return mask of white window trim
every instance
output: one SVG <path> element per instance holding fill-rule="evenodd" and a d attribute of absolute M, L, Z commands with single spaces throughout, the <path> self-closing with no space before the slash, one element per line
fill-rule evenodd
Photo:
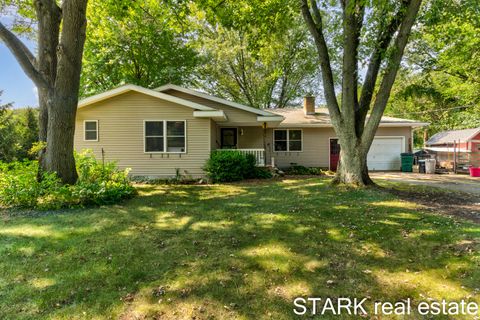
<path fill-rule="evenodd" d="M 171 119 L 167 120 L 161 119 L 146 119 L 148 120 L 143 120 L 143 149 L 145 154 L 186 154 L 187 152 L 187 121 L 185 120 L 175 120 Z M 185 147 L 183 152 L 167 152 L 167 122 L 184 122 L 185 135 L 184 136 L 184 142 Z M 146 122 L 163 122 L 163 130 L 164 150 L 166 151 L 146 151 Z M 148 136 L 151 137 L 155 137 L 153 136 Z"/>
<path fill-rule="evenodd" d="M 99 140 L 99 131 L 98 120 L 84 120 L 83 127 L 83 141 L 86 142 L 98 142 Z M 95 130 L 87 130 L 86 127 L 86 123 L 89 122 L 95 122 L 96 124 L 96 138 L 95 140 L 91 139 L 86 139 L 86 131 L 91 132 Z"/>
<path fill-rule="evenodd" d="M 298 152 L 303 152 L 304 146 L 303 144 L 304 142 L 303 130 L 302 129 L 292 128 L 293 129 L 287 128 L 285 128 L 280 129 L 274 129 L 273 136 L 272 135 L 273 147 L 273 151 L 278 153 L 281 152 L 287 152 L 291 153 Z M 289 144 L 290 140 L 289 136 L 289 132 L 290 130 L 299 131 L 301 132 L 301 150 L 296 150 L 290 151 Z M 287 131 L 287 150 L 275 150 L 275 132 L 278 131 Z M 296 141 L 298 140 L 293 140 Z"/>

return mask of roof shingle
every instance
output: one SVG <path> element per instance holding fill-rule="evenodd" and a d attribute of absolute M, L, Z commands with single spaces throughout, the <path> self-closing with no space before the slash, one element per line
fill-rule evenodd
<path fill-rule="evenodd" d="M 435 145 L 440 144 L 453 143 L 454 141 L 458 142 L 460 141 L 465 142 L 471 139 L 479 133 L 480 133 L 480 128 L 471 128 L 473 129 L 456 130 L 446 131 L 440 132 L 432 136 L 426 143 L 428 145 Z"/>

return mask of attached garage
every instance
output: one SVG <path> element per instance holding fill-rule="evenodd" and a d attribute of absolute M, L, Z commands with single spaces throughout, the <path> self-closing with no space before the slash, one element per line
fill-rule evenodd
<path fill-rule="evenodd" d="M 368 154 L 367 157 L 367 163 L 369 171 L 381 171 L 400 170 L 401 166 L 401 153 L 405 152 L 405 136 L 375 136 Z M 340 146 L 337 138 L 330 138 L 330 162 L 329 166 L 330 170 L 336 171 L 340 153 Z"/>
<path fill-rule="evenodd" d="M 377 170 L 399 170 L 401 166 L 401 158 L 400 154 L 405 151 L 405 144 L 404 137 L 386 137 L 376 136 L 373 141 L 367 157 L 367 165 L 369 169 L 374 171 Z"/>

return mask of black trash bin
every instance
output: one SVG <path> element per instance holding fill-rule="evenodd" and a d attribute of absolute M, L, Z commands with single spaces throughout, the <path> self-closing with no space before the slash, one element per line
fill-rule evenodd
<path fill-rule="evenodd" d="M 426 170 L 425 159 L 421 159 L 423 160 L 418 160 L 419 168 L 419 173 L 426 173 Z"/>

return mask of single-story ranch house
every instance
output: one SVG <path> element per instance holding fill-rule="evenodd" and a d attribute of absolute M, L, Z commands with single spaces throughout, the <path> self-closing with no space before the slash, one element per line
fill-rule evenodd
<path fill-rule="evenodd" d="M 163 178 L 173 176 L 178 172 L 183 175 L 198 177 L 205 175 L 202 169 L 213 150 L 233 149 L 255 154 L 258 165 L 274 165 L 281 168 L 296 164 L 311 167 L 336 169 L 340 148 L 328 114 L 328 110 L 323 108 L 315 109 L 314 97 L 305 97 L 304 108 L 290 108 L 267 111 L 236 103 L 200 92 L 173 85 L 166 85 L 153 90 L 133 85 L 126 85 L 79 101 L 75 132 L 75 150 L 91 149 L 98 158 L 117 162 L 120 168 L 131 168 L 131 175 Z M 420 122 L 383 116 L 368 157 L 369 170 L 400 170 L 400 153 L 412 151 L 412 128 L 427 125 Z"/>

